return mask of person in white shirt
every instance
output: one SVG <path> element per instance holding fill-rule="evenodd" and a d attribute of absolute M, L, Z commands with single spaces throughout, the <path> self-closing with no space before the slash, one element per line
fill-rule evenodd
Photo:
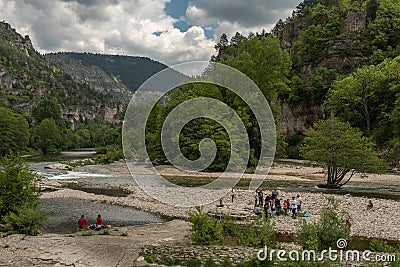
<path fill-rule="evenodd" d="M 231 193 L 232 204 L 234 201 L 234 199 L 236 194 L 234 188 L 232 188 Z"/>
<path fill-rule="evenodd" d="M 294 218 L 296 218 L 297 208 L 297 201 L 293 195 L 291 205 L 292 214 L 292 218 L 296 219 Z"/>
<path fill-rule="evenodd" d="M 300 212 L 301 210 L 302 199 L 300 195 L 298 193 L 297 197 L 297 201 L 296 199 L 297 203 L 296 202 L 297 205 L 297 212 Z"/>

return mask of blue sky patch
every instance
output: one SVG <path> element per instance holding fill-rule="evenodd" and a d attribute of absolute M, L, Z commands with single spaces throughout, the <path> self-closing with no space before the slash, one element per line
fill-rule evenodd
<path fill-rule="evenodd" d="M 188 5 L 189 0 L 171 0 L 171 2 L 167 3 L 166 2 L 165 9 L 166 14 L 176 19 L 179 19 L 180 17 L 184 17 L 186 16 L 186 12 Z"/>

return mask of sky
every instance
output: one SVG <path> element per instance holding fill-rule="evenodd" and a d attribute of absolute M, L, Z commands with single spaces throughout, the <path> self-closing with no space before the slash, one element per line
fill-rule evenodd
<path fill-rule="evenodd" d="M 29 35 L 35 48 L 42 53 L 65 51 L 84 52 L 127 55 L 148 57 L 171 66 L 177 64 L 190 61 L 208 61 L 215 52 L 214 47 L 223 33 L 227 34 L 229 40 L 237 31 L 246 36 L 251 32 L 260 32 L 264 29 L 268 32 L 278 20 L 287 18 L 301 0 L 0 0 L 0 20 L 7 22 L 22 35 Z"/>

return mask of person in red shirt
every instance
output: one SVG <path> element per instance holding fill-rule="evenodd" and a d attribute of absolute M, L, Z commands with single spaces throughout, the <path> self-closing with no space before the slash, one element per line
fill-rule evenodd
<path fill-rule="evenodd" d="M 84 216 L 83 214 L 80 219 L 78 221 L 78 228 L 81 229 L 86 229 L 87 227 L 87 221 L 85 217 Z"/>
<path fill-rule="evenodd" d="M 96 227 L 97 229 L 101 229 L 103 226 L 102 222 L 102 218 L 100 214 L 98 214 L 98 216 L 96 220 Z"/>

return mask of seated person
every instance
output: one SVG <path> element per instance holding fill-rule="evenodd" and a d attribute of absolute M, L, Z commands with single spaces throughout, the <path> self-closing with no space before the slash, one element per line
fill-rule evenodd
<path fill-rule="evenodd" d="M 371 200 L 369 200 L 369 202 L 367 206 L 367 209 L 372 209 L 373 208 L 373 204 Z"/>
<path fill-rule="evenodd" d="M 101 229 L 103 228 L 102 219 L 101 215 L 99 213 L 98 216 L 96 220 L 96 229 Z"/>
<path fill-rule="evenodd" d="M 254 213 L 257 215 L 262 215 L 262 213 L 259 205 L 256 205 L 254 208 Z"/>
<path fill-rule="evenodd" d="M 83 216 L 85 215 L 81 215 L 81 217 L 78 221 L 78 229 L 87 229 L 87 221 L 85 217 Z"/>

